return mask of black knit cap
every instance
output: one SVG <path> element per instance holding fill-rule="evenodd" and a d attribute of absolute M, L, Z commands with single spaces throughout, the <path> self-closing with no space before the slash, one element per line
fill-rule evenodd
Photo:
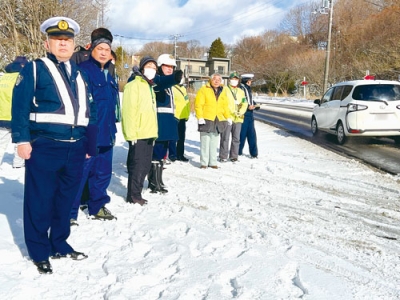
<path fill-rule="evenodd" d="M 113 38 L 113 36 L 109 30 L 105 28 L 100 27 L 100 28 L 95 29 L 91 34 L 91 39 L 92 43 L 96 40 L 102 38 L 108 39 L 112 44 Z"/>
<path fill-rule="evenodd" d="M 113 40 L 113 36 L 109 30 L 101 27 L 96 29 L 91 33 L 91 46 L 92 50 L 94 48 L 101 43 L 105 43 L 109 45 L 111 48 L 111 44 Z"/>
<path fill-rule="evenodd" d="M 139 71 L 142 72 L 143 70 L 145 65 L 149 62 L 154 62 L 154 63 L 157 67 L 157 63 L 156 61 L 153 57 L 149 56 L 145 56 L 140 60 L 139 67 Z"/>

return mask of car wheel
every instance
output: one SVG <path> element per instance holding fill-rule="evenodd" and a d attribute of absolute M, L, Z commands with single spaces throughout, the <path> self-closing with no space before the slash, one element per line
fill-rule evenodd
<path fill-rule="evenodd" d="M 347 138 L 346 137 L 344 128 L 342 122 L 340 122 L 337 124 L 336 133 L 337 141 L 339 145 L 343 145 L 346 141 Z"/>
<path fill-rule="evenodd" d="M 315 117 L 313 115 L 311 122 L 311 129 L 313 136 L 317 135 L 318 133 L 318 125 Z"/>

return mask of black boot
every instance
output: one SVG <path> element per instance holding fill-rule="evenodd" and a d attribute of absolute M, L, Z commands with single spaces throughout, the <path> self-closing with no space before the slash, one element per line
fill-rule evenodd
<path fill-rule="evenodd" d="M 166 189 L 166 187 L 164 183 L 163 182 L 162 175 L 164 168 L 165 170 L 164 163 L 163 161 L 160 161 L 161 169 L 160 184 L 161 188 Z"/>
<path fill-rule="evenodd" d="M 157 166 L 157 180 L 159 183 L 159 192 L 163 193 L 167 193 L 168 191 L 165 187 L 164 183 L 163 182 L 162 176 L 163 172 L 163 164 L 161 161 Z"/>
<path fill-rule="evenodd" d="M 152 193 L 156 193 L 160 191 L 160 184 L 158 180 L 157 179 L 157 170 L 159 163 L 158 161 L 153 161 L 149 172 L 147 177 L 148 179 L 148 188 L 150 188 L 151 192 Z"/>

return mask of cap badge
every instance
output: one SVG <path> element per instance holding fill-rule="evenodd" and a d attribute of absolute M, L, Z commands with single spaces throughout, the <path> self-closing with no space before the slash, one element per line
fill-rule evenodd
<path fill-rule="evenodd" d="M 57 25 L 60 30 L 67 30 L 69 27 L 68 23 L 64 20 L 60 20 L 62 21 L 59 21 Z"/>

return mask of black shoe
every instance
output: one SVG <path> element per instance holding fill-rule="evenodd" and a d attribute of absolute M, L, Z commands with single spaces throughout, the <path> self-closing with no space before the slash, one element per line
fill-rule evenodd
<path fill-rule="evenodd" d="M 174 162 L 178 159 L 175 157 L 169 157 L 169 160 L 172 162 Z"/>
<path fill-rule="evenodd" d="M 231 162 L 237 162 L 239 160 L 237 158 L 233 158 L 229 160 L 231 160 Z"/>
<path fill-rule="evenodd" d="M 156 193 L 160 193 L 165 194 L 163 193 L 168 193 L 168 190 L 163 187 L 160 186 L 159 188 L 155 188 L 151 189 L 150 193 L 154 194 Z"/>
<path fill-rule="evenodd" d="M 48 260 L 44 260 L 46 261 L 34 262 L 34 263 L 37 267 L 38 270 L 40 274 L 52 274 L 52 267 L 49 261 Z"/>
<path fill-rule="evenodd" d="M 178 156 L 178 160 L 184 162 L 188 162 L 189 160 L 189 159 L 183 156 L 179 157 Z"/>
<path fill-rule="evenodd" d="M 72 252 L 66 254 L 56 253 L 52 256 L 50 257 L 53 259 L 70 258 L 73 260 L 83 260 L 89 257 L 85 254 L 81 252 L 76 251 L 72 251 Z"/>
<path fill-rule="evenodd" d="M 85 254 L 81 252 L 75 251 L 72 252 L 67 254 L 67 257 L 71 258 L 73 260 L 83 260 L 89 257 Z"/>
<path fill-rule="evenodd" d="M 253 159 L 257 159 L 259 157 L 255 156 L 252 156 L 249 158 Z"/>

